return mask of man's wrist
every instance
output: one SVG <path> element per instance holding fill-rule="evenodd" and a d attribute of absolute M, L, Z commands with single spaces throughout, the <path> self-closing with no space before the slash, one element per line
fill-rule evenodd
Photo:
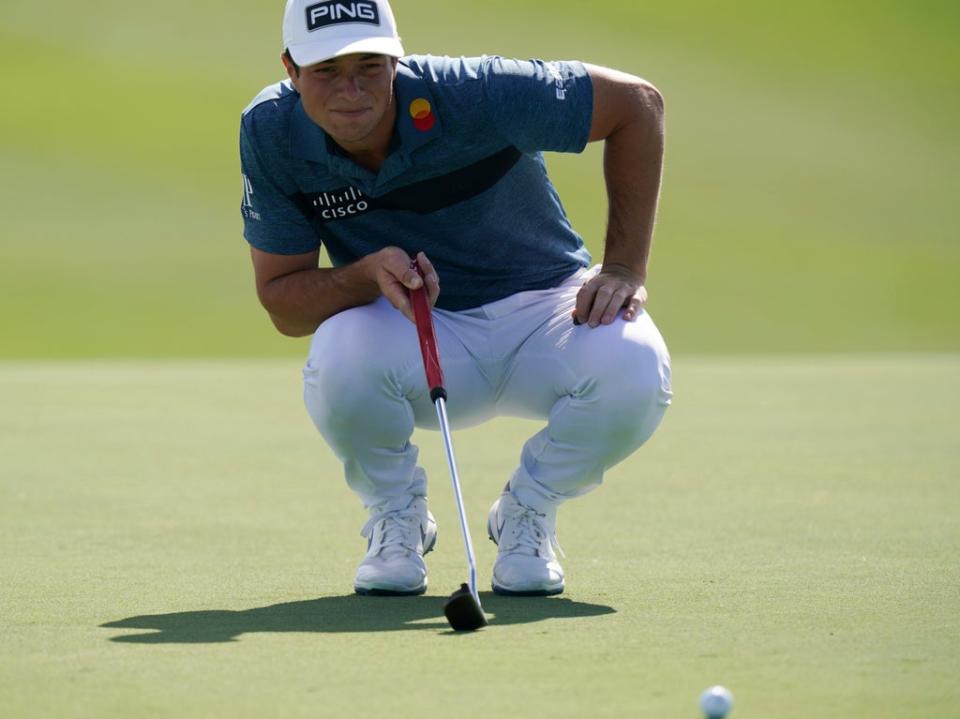
<path fill-rule="evenodd" d="M 379 286 L 376 275 L 378 264 L 375 257 L 376 253 L 365 256 L 354 262 L 336 269 L 334 276 L 338 286 L 344 294 L 359 302 L 368 302 L 374 300 L 380 293 Z"/>
<path fill-rule="evenodd" d="M 647 274 L 646 267 L 640 267 L 615 260 L 605 260 L 602 264 L 602 271 L 607 271 L 632 277 L 641 285 L 645 283 Z"/>

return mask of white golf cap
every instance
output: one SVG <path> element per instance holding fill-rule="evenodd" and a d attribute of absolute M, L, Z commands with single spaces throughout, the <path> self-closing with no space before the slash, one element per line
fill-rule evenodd
<path fill-rule="evenodd" d="M 307 66 L 343 55 L 357 53 L 379 54 L 401 58 L 404 53 L 397 31 L 393 13 L 387 0 L 287 0 L 283 24 L 283 43 L 297 65 Z"/>

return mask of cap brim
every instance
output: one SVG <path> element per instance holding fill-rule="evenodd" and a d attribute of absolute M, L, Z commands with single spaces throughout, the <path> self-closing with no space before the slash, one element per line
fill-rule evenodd
<path fill-rule="evenodd" d="M 340 38 L 335 41 L 322 43 L 316 42 L 293 45 L 288 48 L 293 59 L 299 66 L 308 66 L 344 55 L 358 53 L 384 55 L 400 58 L 405 54 L 399 38 L 379 37 L 365 37 L 356 39 L 346 38 Z"/>

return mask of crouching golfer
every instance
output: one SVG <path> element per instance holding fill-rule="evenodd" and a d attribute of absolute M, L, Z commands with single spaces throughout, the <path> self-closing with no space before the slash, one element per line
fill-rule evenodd
<path fill-rule="evenodd" d="M 670 364 L 664 341 L 644 308 L 646 276 L 662 167 L 664 110 L 657 89 L 637 77 L 580 63 L 405 55 L 388 0 L 288 0 L 283 25 L 285 81 L 265 89 L 242 114 L 240 145 L 245 190 L 242 209 L 260 300 L 281 334 L 313 337 L 304 372 L 306 406 L 317 428 L 343 463 L 347 482 L 370 512 L 363 530 L 369 548 L 356 573 L 355 590 L 362 594 L 419 594 L 428 586 L 424 556 L 434 545 L 437 529 L 427 505 L 427 479 L 410 439 L 415 427 L 437 428 L 407 293 L 424 282 L 434 312 L 454 428 L 502 415 L 544 418 L 547 426 L 524 443 L 516 468 L 490 510 L 488 526 L 499 553 L 491 576 L 494 591 L 509 595 L 551 595 L 564 590 L 564 574 L 556 555 L 556 514 L 561 503 L 598 487 L 606 470 L 632 454 L 653 434 L 670 402 Z M 589 141 L 605 141 L 604 170 L 609 201 L 609 222 L 602 265 L 590 268 L 591 257 L 570 223 L 546 171 L 542 151 L 581 152 Z M 334 268 L 317 268 L 321 244 Z M 410 256 L 417 258 L 426 280 L 410 269 Z"/>

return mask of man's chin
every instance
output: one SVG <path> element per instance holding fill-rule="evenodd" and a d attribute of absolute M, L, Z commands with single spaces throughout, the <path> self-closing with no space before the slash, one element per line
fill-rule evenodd
<path fill-rule="evenodd" d="M 327 130 L 328 134 L 339 144 L 352 144 L 361 142 L 370 136 L 374 128 L 369 126 L 368 123 L 359 124 L 349 123 L 338 123 Z"/>

